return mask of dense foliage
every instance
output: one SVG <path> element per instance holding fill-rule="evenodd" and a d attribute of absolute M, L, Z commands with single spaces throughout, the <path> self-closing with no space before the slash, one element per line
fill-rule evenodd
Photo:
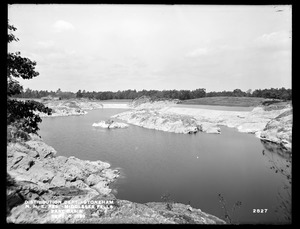
<path fill-rule="evenodd" d="M 15 78 L 30 79 L 39 75 L 35 70 L 36 63 L 27 58 L 21 57 L 19 52 L 14 53 L 8 53 L 7 56 L 7 119 L 8 141 L 17 137 L 28 138 L 28 133 L 35 133 L 39 130 L 38 123 L 42 121 L 38 114 L 36 114 L 36 111 L 51 114 L 51 109 L 45 106 L 41 103 L 31 100 L 24 101 L 20 101 L 12 98 L 23 92 L 23 88 Z M 11 33 L 17 29 L 13 26 L 8 24 L 8 43 L 19 40 Z"/>
<path fill-rule="evenodd" d="M 40 98 L 49 96 L 54 97 L 58 97 L 62 99 L 79 98 L 84 98 L 101 100 L 116 99 L 134 99 L 143 96 L 148 96 L 156 98 L 161 98 L 178 99 L 183 100 L 200 98 L 205 97 L 227 96 L 234 97 L 258 97 L 275 99 L 290 100 L 292 99 L 292 90 L 283 88 L 260 89 L 256 89 L 251 94 L 251 89 L 244 93 L 241 89 L 236 89 L 232 91 L 212 92 L 206 92 L 205 88 L 200 88 L 192 91 L 188 90 L 165 90 L 161 91 L 157 90 L 143 90 L 139 91 L 133 90 L 127 90 L 114 92 L 110 91 L 98 92 L 93 91 L 91 92 L 83 90 L 84 91 L 79 90 L 75 93 L 71 92 L 62 92 L 59 88 L 56 92 L 54 91 L 40 90 L 40 91 L 27 88 L 25 91 L 21 91 L 21 95 L 16 96 L 22 98 Z"/>
<path fill-rule="evenodd" d="M 271 98 L 276 99 L 291 100 L 292 98 L 292 90 L 290 89 L 281 88 L 277 89 L 271 88 L 272 89 L 267 89 L 259 90 L 261 89 L 255 90 L 252 94 L 252 96 L 255 97 Z"/>
<path fill-rule="evenodd" d="M 244 97 L 257 97 L 274 99 L 289 100 L 293 99 L 292 98 L 292 90 L 290 89 L 286 89 L 283 87 L 281 88 L 274 88 L 266 89 L 260 90 L 262 89 L 258 89 L 254 90 L 251 94 L 251 90 L 249 90 L 246 92 L 241 91 L 240 89 L 236 89 L 231 92 L 232 91 L 212 92 L 206 93 L 206 97 L 225 96 Z"/>

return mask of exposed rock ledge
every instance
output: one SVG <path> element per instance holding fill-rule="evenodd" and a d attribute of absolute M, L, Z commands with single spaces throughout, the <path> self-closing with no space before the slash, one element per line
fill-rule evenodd
<path fill-rule="evenodd" d="M 130 111 L 119 114 L 112 116 L 112 118 L 117 118 L 125 121 L 129 123 L 147 128 L 170 132 L 188 134 L 195 133 L 199 131 L 203 131 L 209 133 L 220 133 L 219 127 L 214 126 L 208 123 L 200 123 L 194 118 L 190 116 L 186 115 L 170 114 L 166 113 L 161 113 L 155 110 L 136 110 L 134 111 Z"/>
<path fill-rule="evenodd" d="M 173 103 L 160 101 L 158 102 L 147 102 L 139 104 L 133 108 L 135 109 L 112 116 L 112 118 L 117 118 L 126 122 L 132 124 L 147 128 L 177 133 L 195 133 L 199 131 L 210 133 L 220 133 L 220 125 L 236 128 L 239 132 L 251 133 L 260 138 L 280 144 L 290 151 L 291 149 L 292 135 L 292 108 L 291 104 L 286 104 L 281 106 L 273 105 L 256 107 L 251 111 L 229 111 L 202 109 L 176 107 Z M 284 114 L 288 114 L 289 115 L 281 116 Z"/>
<path fill-rule="evenodd" d="M 7 146 L 7 223 L 25 223 L 104 223 L 175 223 L 224 224 L 224 221 L 212 215 L 203 212 L 188 205 L 173 203 L 171 209 L 164 203 L 151 203 L 141 204 L 135 203 L 125 200 L 116 199 L 108 185 L 118 177 L 119 171 L 115 170 L 109 169 L 110 165 L 106 162 L 81 160 L 74 157 L 55 156 L 56 152 L 53 148 L 45 144 L 42 140 L 35 136 L 31 135 L 32 139 L 26 142 L 9 143 Z M 78 218 L 76 214 L 63 215 L 63 217 L 53 217 L 53 209 L 49 208 L 49 205 L 36 205 L 29 202 L 33 200 L 44 201 L 59 201 L 61 204 L 56 205 L 55 211 L 65 211 L 65 201 L 113 201 L 111 207 L 105 210 L 88 208 L 82 209 L 84 218 Z"/>
<path fill-rule="evenodd" d="M 273 119 L 269 121 L 263 130 L 260 135 L 260 138 L 269 141 L 276 143 L 282 146 L 287 150 L 291 150 L 292 146 L 292 127 L 293 117 L 292 110 L 287 110 Z"/>
<path fill-rule="evenodd" d="M 92 126 L 97 127 L 105 128 L 109 129 L 122 128 L 127 128 L 129 125 L 125 123 L 122 123 L 116 122 L 112 120 L 108 120 L 106 121 L 101 121 L 97 123 L 93 123 Z"/>

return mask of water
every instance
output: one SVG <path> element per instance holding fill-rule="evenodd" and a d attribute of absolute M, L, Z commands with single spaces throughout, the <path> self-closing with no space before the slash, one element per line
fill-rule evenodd
<path fill-rule="evenodd" d="M 188 204 L 203 211 L 217 216 L 224 219 L 224 213 L 218 198 L 219 193 L 225 198 L 227 208 L 231 209 L 236 201 L 242 201 L 242 206 L 234 212 L 233 221 L 240 223 L 278 223 L 278 215 L 274 212 L 280 205 L 279 193 L 286 196 L 283 186 L 286 182 L 286 177 L 270 168 L 275 162 L 281 166 L 285 166 L 287 155 L 273 150 L 274 146 L 264 144 L 253 135 L 238 132 L 231 128 L 222 127 L 220 135 L 214 134 L 198 133 L 194 135 L 177 134 L 147 129 L 131 125 L 125 129 L 105 129 L 92 127 L 92 123 L 107 119 L 113 115 L 125 111 L 124 109 L 100 109 L 91 111 L 86 116 L 76 116 L 49 118 L 44 118 L 41 124 L 39 133 L 47 144 L 51 145 L 58 151 L 57 155 L 72 156 L 85 160 L 98 160 L 110 162 L 112 168 L 118 168 L 121 172 L 121 177 L 111 187 L 116 190 L 115 194 L 117 198 L 142 203 L 157 201 L 162 201 L 161 196 L 166 193 L 170 193 L 170 198 L 177 202 Z M 253 213 L 253 209 L 267 209 L 267 213 Z"/>

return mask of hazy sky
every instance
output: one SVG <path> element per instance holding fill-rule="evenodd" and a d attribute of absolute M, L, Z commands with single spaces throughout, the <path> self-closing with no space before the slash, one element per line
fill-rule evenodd
<path fill-rule="evenodd" d="M 206 88 L 207 92 L 212 91 L 232 90 L 238 88 L 244 91 L 251 89 L 278 87 L 291 88 L 291 45 L 292 35 L 291 6 L 287 5 L 274 6 L 204 5 L 65 5 L 58 4 L 40 5 L 30 5 L 15 4 L 8 6 L 8 19 L 17 29 L 14 34 L 19 38 L 20 42 L 13 42 L 8 45 L 8 52 L 20 51 L 21 55 L 37 62 L 36 70 L 41 74 L 37 77 L 29 80 L 19 80 L 23 87 L 38 90 L 51 90 L 56 91 L 59 87 L 63 91 L 76 91 L 84 89 L 88 91 L 112 91 L 132 89 L 140 90 L 145 89 L 157 89 L 157 90 Z"/>

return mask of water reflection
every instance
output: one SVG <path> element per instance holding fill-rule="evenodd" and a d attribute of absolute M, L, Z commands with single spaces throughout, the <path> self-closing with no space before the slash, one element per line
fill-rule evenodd
<path fill-rule="evenodd" d="M 262 154 L 267 158 L 269 162 L 268 166 L 269 166 L 271 170 L 277 173 L 283 177 L 283 181 L 282 186 L 278 188 L 277 199 L 278 200 L 277 205 L 275 209 L 275 212 L 277 215 L 278 222 L 283 223 L 291 223 L 291 193 L 292 175 L 291 171 L 292 157 L 292 153 L 279 145 L 266 141 L 260 140 L 264 147 Z"/>

